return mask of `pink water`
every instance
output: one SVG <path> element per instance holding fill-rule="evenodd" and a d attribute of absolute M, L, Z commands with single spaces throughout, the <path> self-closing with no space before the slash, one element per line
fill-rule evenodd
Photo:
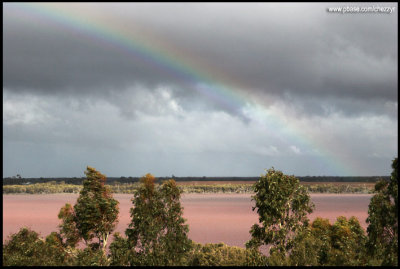
<path fill-rule="evenodd" d="M 223 242 L 229 245 L 243 247 L 250 238 L 249 230 L 253 224 L 258 222 L 258 214 L 251 209 L 253 205 L 250 194 L 184 194 L 180 200 L 184 209 L 184 216 L 190 229 L 189 236 L 192 240 L 201 243 L 216 243 Z M 38 232 L 44 237 L 53 231 L 57 231 L 58 220 L 57 216 L 60 209 L 65 203 L 75 204 L 78 194 L 48 194 L 44 195 L 21 194 L 17 195 L 3 195 L 3 243 L 9 234 L 18 232 L 21 227 L 26 226 Z M 372 195 L 368 194 L 311 194 L 311 198 L 316 207 L 313 213 L 309 216 L 311 221 L 317 216 L 329 219 L 332 224 L 338 216 L 342 215 L 346 217 L 356 216 L 359 220 L 361 225 L 366 229 L 367 225 L 365 221 L 368 215 L 368 206 Z M 130 194 L 114 194 L 114 198 L 120 202 L 119 222 L 115 230 L 123 234 L 130 221 L 129 209 L 132 205 L 130 199 L 134 196 Z"/>

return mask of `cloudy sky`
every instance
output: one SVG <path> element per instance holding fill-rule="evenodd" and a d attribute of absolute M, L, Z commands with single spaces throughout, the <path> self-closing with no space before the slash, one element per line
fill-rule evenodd
<path fill-rule="evenodd" d="M 398 155 L 398 3 L 339 4 L 329 3 L 85 3 L 44 4 L 3 3 L 3 178 L 19 174 L 24 177 L 80 177 L 89 164 L 108 176 L 141 176 L 149 172 L 157 176 L 258 176 L 272 166 L 285 173 L 300 176 L 310 175 L 359 176 L 389 175 L 391 160 Z M 393 13 L 328 13 L 327 7 L 346 6 L 374 6 L 395 8 Z"/>

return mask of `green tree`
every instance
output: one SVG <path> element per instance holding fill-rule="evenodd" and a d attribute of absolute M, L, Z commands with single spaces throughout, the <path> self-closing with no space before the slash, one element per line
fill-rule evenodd
<path fill-rule="evenodd" d="M 72 210 L 71 204 L 66 204 L 60 211 L 58 216 L 62 221 L 60 228 L 60 232 L 66 240 L 66 244 L 74 247 L 82 238 L 86 245 L 92 248 L 97 246 L 105 252 L 109 236 L 114 229 L 118 221 L 118 201 L 112 198 L 111 191 L 105 185 L 106 177 L 102 174 L 93 168 L 88 166 L 85 172 L 86 178 L 83 182 L 83 187 L 77 200 Z M 93 242 L 93 238 L 97 238 L 99 242 Z"/>
<path fill-rule="evenodd" d="M 191 244 L 191 240 L 187 236 L 189 229 L 182 216 L 183 210 L 180 204 L 180 198 L 181 192 L 174 180 L 164 181 L 161 186 L 156 186 L 154 176 L 148 174 L 140 179 L 141 185 L 136 191 L 132 200 L 133 206 L 130 211 L 132 220 L 125 232 L 127 240 L 117 235 L 114 242 L 110 246 L 111 251 L 112 263 L 122 265 L 181 265 L 184 261 L 185 254 L 190 250 Z M 126 255 L 125 257 L 117 247 L 126 248 Z"/>
<path fill-rule="evenodd" d="M 389 182 L 382 179 L 375 184 L 375 195 L 372 197 L 369 205 L 367 223 L 369 224 L 367 228 L 368 237 L 367 248 L 369 254 L 373 265 L 385 265 L 398 266 L 398 158 L 395 158 L 392 162 L 392 169 L 393 169 Z"/>
<path fill-rule="evenodd" d="M 318 259 L 318 265 L 327 265 L 328 261 L 329 254 L 331 250 L 331 231 L 332 227 L 328 219 L 325 219 L 318 217 L 311 223 L 311 235 L 314 240 L 314 248 L 316 251 L 316 255 L 315 255 Z"/>
<path fill-rule="evenodd" d="M 297 177 L 285 175 L 280 171 L 276 171 L 272 168 L 268 170 L 266 175 L 261 175 L 260 179 L 254 184 L 255 195 L 251 197 L 255 202 L 255 207 L 253 207 L 253 212 L 256 208 L 259 216 L 259 224 L 254 224 L 250 231 L 252 238 L 246 243 L 246 247 L 251 248 L 257 248 L 263 245 L 272 245 L 270 252 L 271 255 L 279 256 L 283 259 L 289 251 L 293 248 L 294 238 L 299 231 L 308 225 L 308 221 L 307 214 L 312 212 L 314 206 L 311 201 L 305 187 L 300 185 Z"/>

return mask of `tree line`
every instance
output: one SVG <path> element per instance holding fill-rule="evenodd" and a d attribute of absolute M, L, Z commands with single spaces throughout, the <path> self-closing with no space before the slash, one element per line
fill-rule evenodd
<path fill-rule="evenodd" d="M 19 175 L 17 176 L 3 178 L 3 186 L 8 185 L 23 185 L 41 183 L 57 182 L 58 183 L 62 182 L 66 184 L 78 185 L 82 185 L 86 177 L 75 177 L 69 178 L 65 177 L 55 178 L 23 178 Z M 387 176 L 362 176 L 358 177 L 352 176 L 302 176 L 304 177 L 296 176 L 302 182 L 372 182 L 376 182 L 382 179 L 389 181 L 391 177 Z M 222 182 L 229 181 L 233 182 L 238 181 L 257 181 L 259 177 L 188 177 L 177 177 L 173 176 L 171 177 L 158 177 L 158 181 L 173 179 L 177 182 L 198 181 L 200 182 L 205 181 L 220 181 Z M 108 177 L 107 182 L 109 185 L 120 184 L 140 183 L 140 177 L 126 177 L 122 176 L 120 177 Z"/>
<path fill-rule="evenodd" d="M 250 228 L 251 239 L 246 243 L 246 248 L 231 247 L 224 244 L 198 244 L 188 238 L 189 228 L 184 218 L 180 200 L 182 192 L 173 179 L 157 184 L 154 176 L 148 174 L 141 178 L 139 186 L 134 192 L 130 211 L 131 221 L 125 231 L 125 236 L 118 233 L 112 234 L 118 221 L 118 201 L 113 198 L 109 187 L 105 185 L 106 177 L 92 167 L 87 167 L 85 180 L 75 205 L 67 204 L 61 208 L 58 217 L 61 221 L 58 232 L 53 232 L 43 239 L 34 231 L 24 227 L 3 244 L 3 265 L 120 265 L 124 266 L 149 265 L 245 265 L 249 266 L 282 265 L 308 266 L 319 265 L 337 266 L 352 265 L 398 265 L 398 192 L 397 157 L 392 162 L 393 170 L 389 181 L 381 180 L 375 184 L 374 193 L 369 205 L 367 222 L 368 226 L 366 233 L 361 227 L 357 218 L 338 216 L 336 222 L 331 224 L 328 219 L 317 218 L 311 223 L 307 216 L 315 207 L 305 186 L 301 185 L 298 178 L 286 175 L 271 167 L 254 185 L 254 194 L 251 199 L 256 203 L 252 209 L 259 214 L 259 222 Z M 264 255 L 259 249 L 268 247 L 268 255 Z M 115 239 L 108 245 L 111 234 Z M 83 249 L 77 246 L 83 244 Z"/>

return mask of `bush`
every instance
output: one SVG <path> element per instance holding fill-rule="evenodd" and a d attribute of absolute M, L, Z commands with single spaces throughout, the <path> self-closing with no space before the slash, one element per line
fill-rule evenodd
<path fill-rule="evenodd" d="M 258 265 L 258 266 L 266 264 L 266 259 L 257 251 L 237 247 L 233 246 L 229 246 L 223 243 L 214 244 L 210 243 L 203 245 L 197 243 L 193 243 L 192 249 L 187 256 L 187 265 L 192 266 L 243 266 Z"/>
<path fill-rule="evenodd" d="M 102 250 L 98 247 L 92 246 L 93 247 L 88 247 L 83 250 L 78 250 L 76 266 L 106 266 L 111 265 L 109 261 Z"/>
<path fill-rule="evenodd" d="M 113 242 L 110 245 L 110 265 L 115 266 L 129 266 L 132 259 L 133 252 L 132 252 L 127 239 L 120 236 L 120 233 L 117 232 L 113 234 L 114 238 Z"/>
<path fill-rule="evenodd" d="M 364 231 L 355 217 L 351 217 L 348 221 L 344 216 L 339 216 L 333 225 L 330 224 L 328 219 L 316 218 L 311 225 L 298 234 L 295 239 L 294 247 L 287 262 L 290 265 L 299 266 L 358 266 L 366 264 L 364 244 L 365 246 L 366 236 Z"/>
<path fill-rule="evenodd" d="M 11 235 L 11 239 L 3 245 L 3 266 L 48 266 L 71 265 L 73 262 L 72 256 L 65 252 L 61 244 L 54 239 L 55 234 L 51 234 L 46 241 L 39 237 L 38 233 L 29 229 L 30 228 L 22 227 L 18 233 Z"/>

